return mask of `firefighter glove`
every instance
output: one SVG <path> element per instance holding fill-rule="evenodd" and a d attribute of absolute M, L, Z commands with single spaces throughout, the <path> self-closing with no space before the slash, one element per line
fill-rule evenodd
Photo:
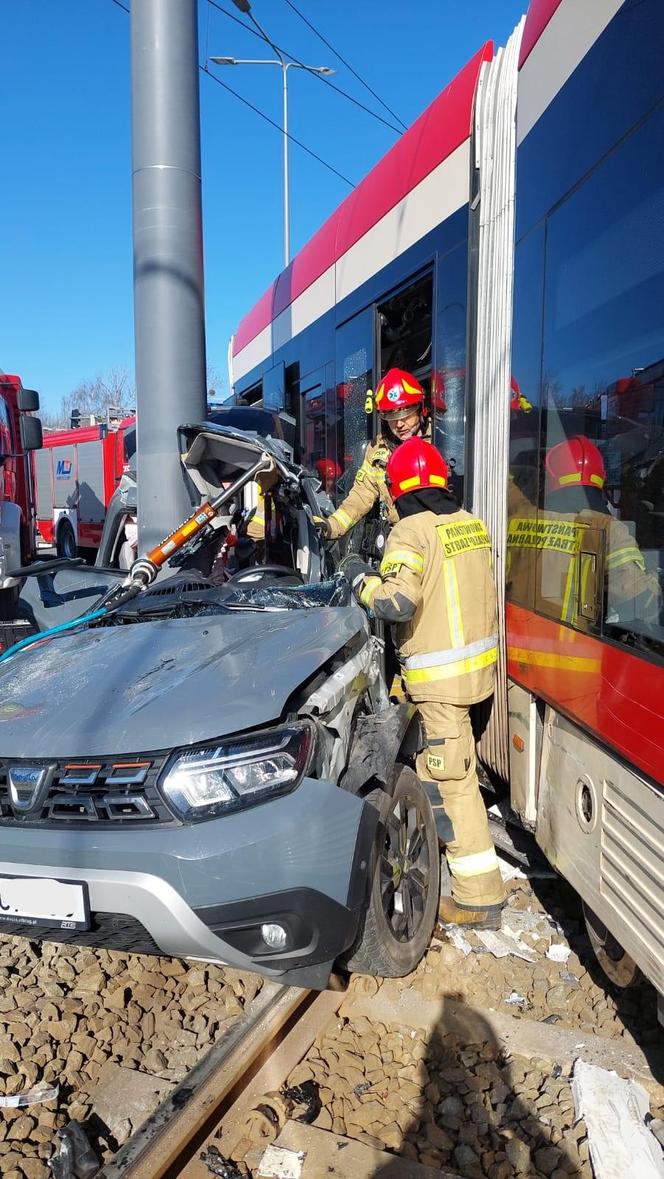
<path fill-rule="evenodd" d="M 324 540 L 331 540 L 332 529 L 328 518 L 315 516 L 313 518 L 314 524 L 320 536 Z"/>
<path fill-rule="evenodd" d="M 362 579 L 375 573 L 369 564 L 356 554 L 351 554 L 342 560 L 339 566 L 339 572 L 344 574 L 352 587 L 355 588 Z"/>

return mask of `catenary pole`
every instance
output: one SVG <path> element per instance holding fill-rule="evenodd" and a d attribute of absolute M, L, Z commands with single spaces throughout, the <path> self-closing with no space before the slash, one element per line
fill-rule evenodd
<path fill-rule="evenodd" d="M 206 392 L 198 60 L 197 0 L 133 0 L 131 11 L 133 231 L 135 349 L 138 427 L 138 503 L 139 551 L 153 546 L 192 511 L 177 450 L 176 429 L 180 423 L 205 420 Z"/>

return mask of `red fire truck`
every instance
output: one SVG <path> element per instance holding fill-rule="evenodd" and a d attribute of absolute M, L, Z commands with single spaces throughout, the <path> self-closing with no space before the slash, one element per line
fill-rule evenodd
<path fill-rule="evenodd" d="M 42 436 L 40 419 L 32 416 L 39 407 L 39 395 L 33 390 L 23 388 L 20 376 L 6 374 L 0 371 L 0 619 L 6 620 L 14 617 L 20 579 L 9 575 L 12 570 L 29 562 L 36 553 L 36 526 L 34 492 L 35 475 L 33 451 L 41 446 Z"/>
<path fill-rule="evenodd" d="M 45 544 L 55 546 L 59 556 L 74 557 L 80 549 L 91 557 L 99 546 L 108 504 L 121 478 L 127 461 L 135 449 L 135 418 L 129 417 L 119 421 L 78 427 L 56 431 L 44 437 L 43 448 L 37 457 L 37 523 L 41 541 Z"/>

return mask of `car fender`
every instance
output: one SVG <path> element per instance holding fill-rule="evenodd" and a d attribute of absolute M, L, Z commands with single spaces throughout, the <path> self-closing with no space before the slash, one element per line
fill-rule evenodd
<path fill-rule="evenodd" d="M 392 794 L 395 777 L 395 764 L 399 761 L 408 760 L 423 747 L 421 722 L 414 706 L 409 703 L 394 703 L 378 713 L 358 718 L 349 752 L 347 767 L 339 782 L 341 788 L 360 796 L 379 786 L 388 793 Z"/>

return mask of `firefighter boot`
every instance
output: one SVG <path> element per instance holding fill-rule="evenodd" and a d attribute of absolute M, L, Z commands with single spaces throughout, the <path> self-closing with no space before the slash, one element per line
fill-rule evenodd
<path fill-rule="evenodd" d="M 443 926 L 453 925 L 471 929 L 499 930 L 501 926 L 501 916 L 502 904 L 492 905 L 473 908 L 460 905 L 450 896 L 445 896 L 440 899 L 438 914 L 438 923 Z"/>

